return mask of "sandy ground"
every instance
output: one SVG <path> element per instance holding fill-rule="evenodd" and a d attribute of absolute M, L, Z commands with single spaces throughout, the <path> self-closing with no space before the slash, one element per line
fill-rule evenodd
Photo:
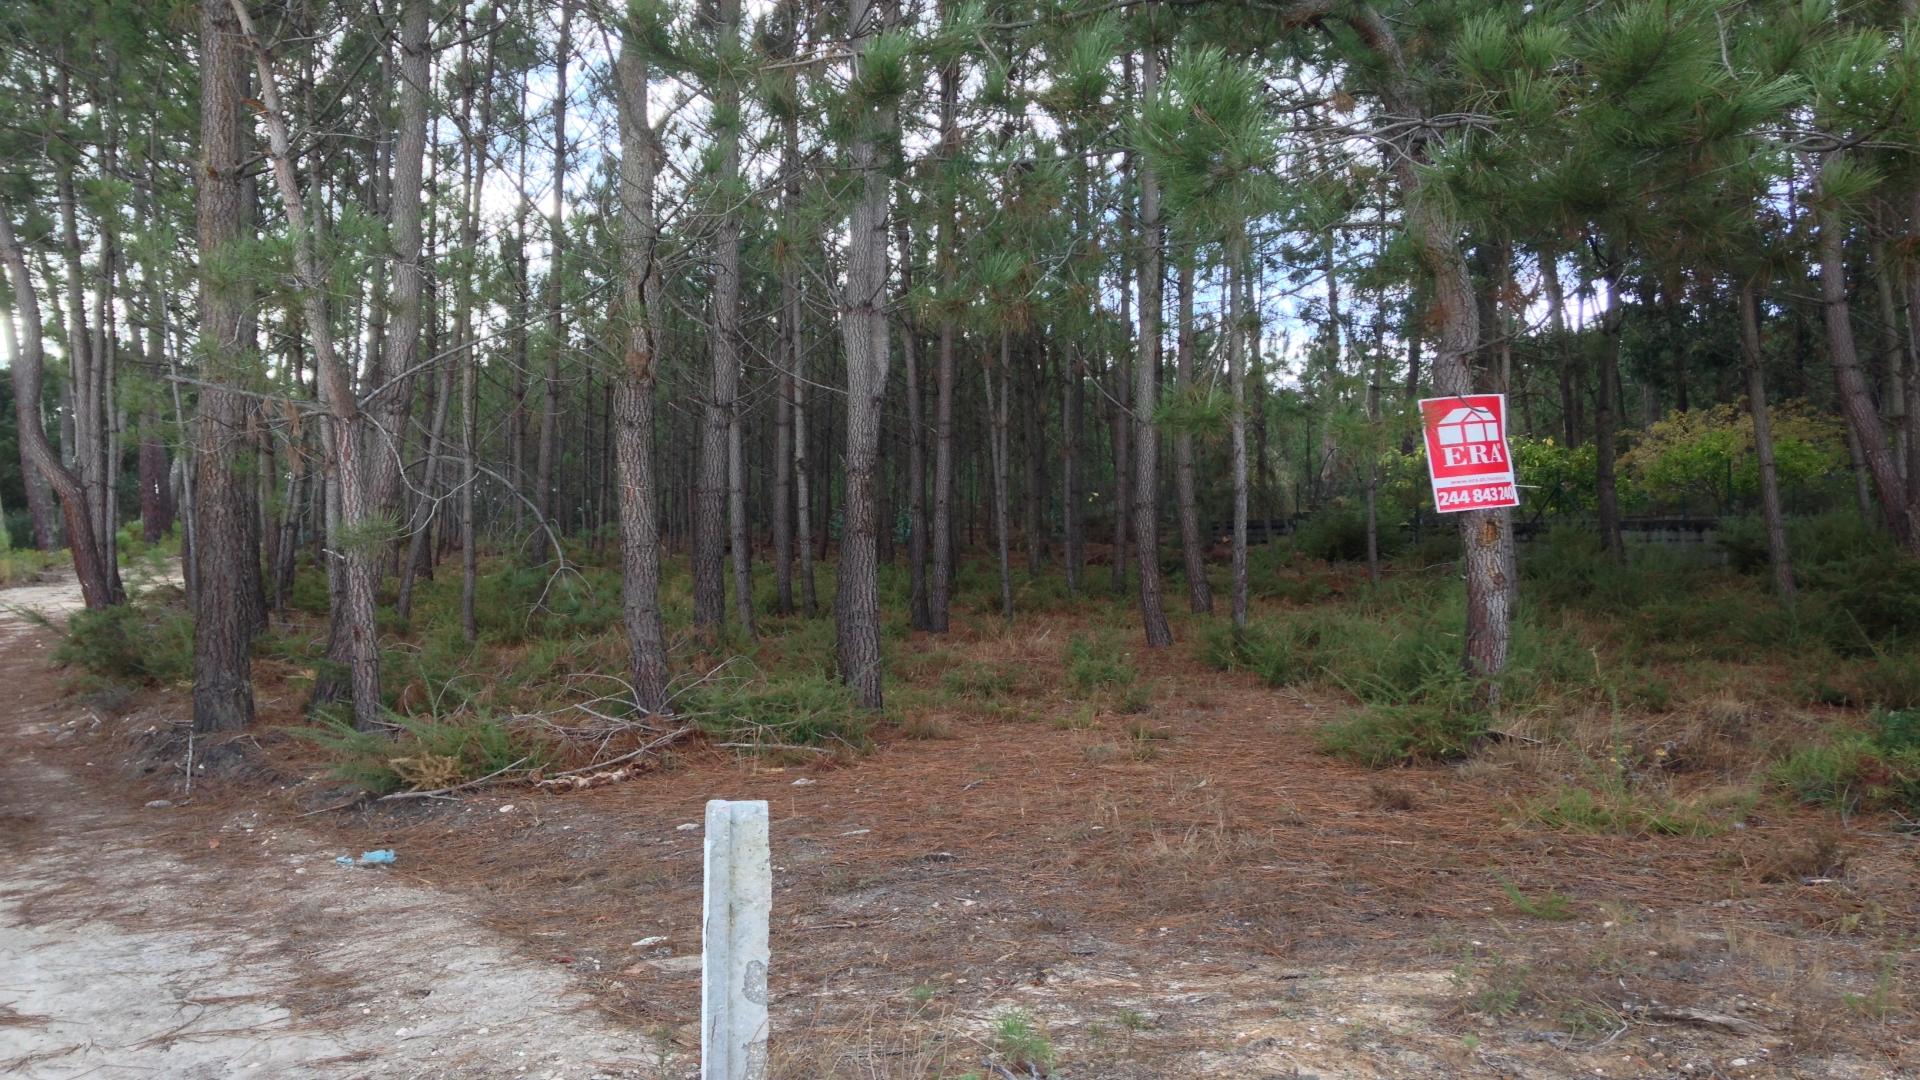
<path fill-rule="evenodd" d="M 49 661 L 53 632 L 11 612 L 0 622 L 0 1067 L 3 1077 L 689 1077 L 696 1071 L 699 808 L 705 797 L 767 798 L 776 812 L 775 1078 L 949 1079 L 1027 1077 L 997 1032 L 1011 1014 L 1029 1018 L 1059 1049 L 1051 1080 L 1708 1078 L 1873 1080 L 1920 1076 L 1920 1044 L 1902 970 L 1914 927 L 1912 841 L 1866 822 L 1841 836 L 1852 857 L 1839 880 L 1758 881 L 1727 860 L 1793 843 L 1808 823 L 1780 815 L 1716 840 L 1602 838 L 1511 828 L 1484 769 L 1370 773 L 1311 752 L 1315 702 L 1178 670 L 1145 753 L 1124 727 L 956 721 L 945 738 L 897 741 L 856 763 L 776 763 L 693 747 L 658 776 L 568 796 L 501 786 L 430 806 L 386 804 L 338 812 L 339 791 L 279 727 L 297 721 L 285 681 L 266 673 L 249 774 L 185 789 L 182 687 L 146 690 L 132 713 L 101 717 Z M 0 604 L 58 619 L 80 601 L 70 582 L 0 592 Z M 1027 664 L 1059 641 L 985 639 L 952 645 L 982 663 Z M 1574 905 L 1561 920 L 1524 917 L 1501 890 L 1505 880 Z M 394 870 L 337 866 L 334 857 L 377 846 L 400 851 Z M 1375 806 L 1381 783 L 1406 787 L 1412 807 Z"/>
<path fill-rule="evenodd" d="M 478 923 L 459 898 L 398 882 L 385 870 L 341 867 L 316 836 L 237 815 L 196 845 L 252 847 L 251 874 L 192 865 L 163 849 L 172 806 L 121 807 L 123 800 L 95 797 L 52 753 L 89 720 L 84 708 L 61 698 L 46 665 L 51 636 L 18 613 L 24 608 L 56 620 L 80 602 L 69 580 L 6 591 L 0 616 L 0 676 L 15 704 L 0 711 L 0 844 L 7 858 L 0 872 L 0 1075 L 25 1078 L 110 1077 L 618 1077 L 666 1075 L 647 1066 L 659 1053 L 580 1000 L 564 970 L 523 956 Z"/>

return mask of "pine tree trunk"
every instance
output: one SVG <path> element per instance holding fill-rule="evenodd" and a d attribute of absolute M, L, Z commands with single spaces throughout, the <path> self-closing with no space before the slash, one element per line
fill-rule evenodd
<path fill-rule="evenodd" d="M 951 595 L 955 571 L 954 512 L 955 461 L 953 419 L 954 414 L 956 326 L 953 313 L 942 308 L 938 333 L 934 427 L 935 449 L 934 455 L 931 572 L 929 591 L 928 630 L 943 633 L 949 630 Z M 956 196 L 948 189 L 937 228 L 938 289 L 942 299 L 950 299 L 957 289 L 957 237 L 959 209 Z M 960 70 L 957 58 L 943 65 L 940 78 L 940 147 L 943 158 L 954 161 L 961 148 L 958 114 Z"/>
<path fill-rule="evenodd" d="M 1173 435 L 1173 450 L 1177 513 L 1191 610 L 1195 613 L 1212 613 L 1213 600 L 1205 562 L 1205 543 L 1199 523 L 1195 481 L 1195 459 L 1193 433 L 1184 426 Z M 1177 320 L 1175 392 L 1184 402 L 1193 392 L 1196 362 L 1194 320 L 1195 265 L 1193 258 L 1182 259 L 1177 274 Z"/>
<path fill-rule="evenodd" d="M 1578 446 L 1583 426 L 1580 407 L 1580 375 L 1578 369 L 1579 350 L 1573 347 L 1569 338 L 1565 309 L 1565 298 L 1558 265 L 1558 253 L 1550 249 L 1543 249 L 1539 256 L 1543 286 L 1548 304 L 1549 327 L 1553 335 L 1560 403 L 1563 444 L 1569 448 Z"/>
<path fill-rule="evenodd" d="M 1110 564 L 1110 588 L 1115 596 L 1125 596 L 1127 583 L 1126 566 L 1133 523 L 1133 476 L 1130 462 L 1132 437 L 1128 422 L 1132 414 L 1130 381 L 1124 344 L 1111 360 L 1108 410 L 1113 466 L 1112 558 Z M 1123 325 L 1132 326 L 1132 288 L 1123 244 L 1119 275 L 1120 321 Z"/>
<path fill-rule="evenodd" d="M 1906 373 L 1903 385 L 1905 398 L 1904 419 L 1906 434 L 1907 459 L 1906 463 L 1907 497 L 1910 504 L 1920 504 L 1920 264 L 1909 264 L 1905 273 L 1906 305 Z M 1915 217 L 1916 227 L 1920 227 L 1920 198 L 1916 198 Z"/>
<path fill-rule="evenodd" d="M 1848 300 L 1844 245 L 1845 228 L 1830 211 L 1821 211 L 1818 222 L 1818 244 L 1823 315 L 1827 331 L 1830 359 L 1837 385 L 1839 401 L 1861 469 L 1855 473 L 1870 478 L 1880 514 L 1903 551 L 1920 556 L 1920 503 L 1909 503 L 1869 389 L 1860 367 Z M 1830 156 L 1828 168 L 1839 158 Z"/>
<path fill-rule="evenodd" d="M 440 360 L 439 382 L 434 394 L 426 459 L 421 480 L 419 493 L 410 521 L 408 554 L 402 565 L 401 579 L 396 600 L 396 614 L 403 623 L 410 618 L 415 583 L 418 576 L 432 577 L 431 540 L 435 523 L 439 520 L 439 475 L 446 429 L 454 393 L 457 359 L 471 347 L 464 337 L 467 328 L 458 327 L 454 356 Z"/>
<path fill-rule="evenodd" d="M 1013 618 L 1013 593 L 1010 562 L 1009 479 L 1009 401 L 1011 386 L 1009 374 L 1010 356 L 1008 331 L 1003 328 L 999 335 L 999 364 L 1000 385 L 997 397 L 994 385 L 995 365 L 982 365 L 982 383 L 991 424 L 989 439 L 996 562 L 999 578 L 1002 617 L 1009 625 Z"/>
<path fill-rule="evenodd" d="M 490 25 L 487 38 L 485 72 L 480 81 L 483 88 L 478 129 L 466 131 L 463 144 L 467 196 L 462 227 L 459 323 L 466 348 L 460 360 L 461 380 L 461 430 L 460 545 L 462 560 L 462 581 L 460 610 L 463 640 L 472 645 L 477 639 L 477 540 L 476 501 L 479 478 L 478 458 L 480 447 L 478 411 L 479 351 L 475 346 L 471 321 L 474 298 L 474 275 L 479 243 L 479 219 L 489 157 L 484 147 L 492 127 L 494 112 L 494 77 L 496 69 L 496 34 L 501 24 L 497 20 Z"/>
<path fill-rule="evenodd" d="M 350 375 L 335 350 L 327 303 L 328 276 L 319 262 L 314 236 L 307 219 L 292 154 L 291 142 L 270 62 L 253 28 L 243 0 L 233 0 L 233 7 L 258 68 L 261 114 L 268 127 L 270 158 L 293 239 L 295 276 L 307 329 L 313 343 L 317 377 L 331 425 L 331 450 L 336 469 L 340 521 L 331 546 L 344 565 L 335 623 L 348 662 L 355 728 L 372 731 L 381 720 L 380 663 L 376 617 L 374 560 L 378 557 L 382 534 L 377 525 L 380 509 L 371 503 L 365 454 L 364 418 L 352 388 Z M 203 562 L 203 594 L 213 586 Z M 257 564 L 255 553 L 249 549 L 244 556 Z"/>
<path fill-rule="evenodd" d="M 794 351 L 791 341 L 798 328 L 791 325 L 790 310 L 793 305 L 793 287 L 785 266 L 781 268 L 779 323 L 776 351 L 778 370 L 775 402 L 771 523 L 772 529 L 772 550 L 776 587 L 776 613 L 784 617 L 794 612 L 793 579 L 793 551 L 794 547 L 792 493 L 794 477 L 793 458 L 793 406 L 794 382 L 791 357 Z"/>
<path fill-rule="evenodd" d="M 719 339 L 722 335 L 715 333 L 713 362 L 709 375 L 707 399 L 700 410 L 701 430 L 693 493 L 693 531 L 691 555 L 693 611 L 693 625 L 716 635 L 725 624 L 725 584 L 727 537 L 727 496 L 729 433 L 729 409 L 725 403 L 731 400 L 731 381 L 721 367 Z"/>
<path fill-rule="evenodd" d="M 556 60 L 556 87 L 553 105 L 554 154 L 552 176 L 554 211 L 549 225 L 551 249 L 546 281 L 548 338 L 545 365 L 541 433 L 536 457 L 535 500 L 539 524 L 556 527 L 554 501 L 559 450 L 561 361 L 569 343 L 563 308 L 567 242 L 565 181 L 567 157 L 566 125 L 573 0 L 561 0 Z M 534 550 L 545 554 L 548 545 L 544 538 L 536 538 Z"/>
<path fill-rule="evenodd" d="M 1368 431 L 1365 499 L 1366 553 L 1369 582 L 1377 586 L 1381 578 L 1381 561 L 1378 498 L 1380 463 L 1384 432 L 1381 427 L 1380 393 L 1385 375 L 1386 351 L 1385 298 L 1383 294 L 1377 298 L 1373 338 L 1373 358 L 1365 393 L 1364 405 Z"/>
<path fill-rule="evenodd" d="M 1775 459 L 1763 368 L 1758 305 L 1755 287 L 1750 281 L 1742 285 L 1739 295 L 1740 332 L 1749 411 L 1753 422 L 1755 450 L 1758 466 L 1763 522 L 1776 591 L 1783 605 L 1792 606 L 1795 600 L 1796 588 L 1789 555 Z"/>
<path fill-rule="evenodd" d="M 45 478 L 60 500 L 75 570 L 87 609 L 96 610 L 116 604 L 112 583 L 98 559 L 85 492 L 78 478 L 62 464 L 46 436 L 39 409 L 45 365 L 42 321 L 38 302 L 19 242 L 14 234 L 10 211 L 0 206 L 0 256 L 11 279 L 12 301 L 6 307 L 16 309 L 21 321 L 20 341 L 14 342 L 13 310 L 0 311 L 0 318 L 7 340 L 1 342 L 11 359 L 17 428 L 25 467 Z"/>
<path fill-rule="evenodd" d="M 241 279 L 214 276 L 206 269 L 249 238 L 241 172 L 252 158 L 244 134 L 248 55 L 227 0 L 203 0 L 201 27 L 201 158 L 196 185 L 200 263 L 199 318 L 203 379 L 193 431 L 192 575 L 195 583 L 195 659 L 192 727 L 199 733 L 241 730 L 255 718 L 250 666 L 253 622 L 247 617 L 244 576 L 238 565 L 255 557 L 245 543 L 245 521 L 251 516 L 250 489 L 226 443 L 244 422 L 245 400 L 226 386 L 246 378 L 245 350 L 253 344 L 240 336 L 244 312 L 252 303 L 251 288 Z"/>
<path fill-rule="evenodd" d="M 926 437 L 920 380 L 919 341 L 911 312 L 913 281 L 912 233 L 904 210 L 896 210 L 895 234 L 900 270 L 901 351 L 904 369 L 906 426 L 908 439 L 907 481 L 909 530 L 907 544 L 910 621 L 912 629 L 924 631 L 932 629 L 927 574 L 928 536 L 925 448 Z"/>
<path fill-rule="evenodd" d="M 1626 556 L 1621 527 L 1615 468 L 1620 411 L 1622 407 L 1619 373 L 1619 360 L 1625 315 L 1620 293 L 1622 285 L 1616 269 L 1608 269 L 1604 276 L 1608 294 L 1601 325 L 1602 335 L 1594 416 L 1597 510 L 1603 547 L 1614 559 L 1623 560 Z"/>
<path fill-rule="evenodd" d="M 1138 596 L 1145 641 L 1149 648 L 1169 647 L 1173 640 L 1164 609 L 1159 566 L 1159 433 L 1156 421 L 1161 360 L 1164 238 L 1160 215 L 1159 180 L 1151 163 L 1143 162 L 1140 168 L 1139 236 L 1141 257 L 1138 269 L 1139 320 L 1137 331 L 1133 395 L 1133 536 L 1138 568 Z M 1161 64 L 1156 46 L 1150 44 L 1141 51 L 1141 97 L 1144 102 L 1158 94 Z"/>
<path fill-rule="evenodd" d="M 165 442 L 158 435 L 161 423 L 157 410 L 148 410 L 142 414 L 140 421 L 141 438 L 139 444 L 137 464 L 143 542 L 156 545 L 167 533 L 172 525 L 173 510 L 168 488 L 170 464 Z"/>
<path fill-rule="evenodd" d="M 800 292 L 797 286 L 789 296 L 789 320 L 794 328 L 788 365 L 793 374 L 793 453 L 795 500 L 796 555 L 801 582 L 801 598 L 803 613 L 810 617 L 819 609 L 814 565 L 817 560 L 814 543 L 813 466 L 809 445 L 808 386 L 808 363 Z"/>
<path fill-rule="evenodd" d="M 1081 449 L 1084 444 L 1084 392 L 1083 347 L 1076 343 L 1066 347 L 1063 355 L 1061 469 L 1061 533 L 1067 590 L 1070 595 L 1079 595 L 1084 561 L 1084 549 L 1079 501 L 1081 497 Z"/>
<path fill-rule="evenodd" d="M 1247 449 L 1245 341 L 1249 313 L 1243 308 L 1243 295 L 1248 291 L 1245 281 L 1248 258 L 1244 230 L 1239 230 L 1227 244 L 1227 277 L 1228 307 L 1226 320 L 1228 372 L 1232 398 L 1229 432 L 1229 444 L 1232 502 L 1231 554 L 1231 620 L 1235 630 L 1245 630 L 1248 624 L 1249 592 L 1248 553 L 1248 513 L 1249 491 Z"/>
<path fill-rule="evenodd" d="M 1021 411 L 1024 466 L 1023 513 L 1023 535 L 1028 575 L 1030 579 L 1039 577 L 1043 569 L 1045 537 L 1042 526 L 1046 490 L 1044 472 L 1046 454 L 1043 442 L 1045 399 L 1041 393 L 1042 373 L 1039 366 L 1045 356 L 1035 336 L 1023 334 L 1019 351 L 1019 382 L 1021 386 Z"/>
<path fill-rule="evenodd" d="M 103 228 L 101 269 L 94 324 L 90 331 L 86 315 L 81 241 L 78 230 L 78 207 L 72 158 L 62 154 L 55 158 L 55 184 L 58 201 L 67 298 L 67 345 L 74 430 L 73 467 L 82 490 L 89 535 L 94 545 L 88 560 L 99 568 L 113 604 L 124 600 L 114 548 L 116 523 L 111 512 L 110 442 L 111 406 L 108 347 L 104 330 L 109 304 L 105 293 L 112 274 L 112 237 Z M 65 115 L 74 115 L 67 67 L 60 68 L 57 104 Z M 69 525 L 67 540 L 70 549 L 76 547 L 76 536 Z"/>
<path fill-rule="evenodd" d="M 26 494 L 29 517 L 35 548 L 42 551 L 58 550 L 62 542 L 53 492 L 46 477 L 36 465 L 26 445 L 22 443 L 19 458 Z M 36 402 L 34 410 L 37 419 L 40 410 Z"/>
<path fill-rule="evenodd" d="M 886 319 L 888 178 L 881 170 L 881 144 L 892 135 L 893 118 L 891 105 L 857 102 L 850 151 L 853 178 L 859 184 L 850 215 L 844 295 L 840 319 L 846 354 L 847 384 L 845 525 L 842 538 L 836 600 L 837 657 L 841 676 L 862 706 L 878 710 L 884 703 L 875 532 L 875 472 L 888 362 L 888 328 Z M 865 51 L 879 27 L 880 13 L 870 0 L 846 0 L 856 79 Z"/>
<path fill-rule="evenodd" d="M 408 0 L 401 14 L 398 75 L 398 126 L 395 133 L 388 227 L 392 253 L 391 292 L 385 303 L 389 319 L 384 336 L 384 349 L 369 380 L 365 451 L 369 502 L 375 513 L 403 521 L 402 462 L 413 405 L 415 374 L 425 319 L 426 271 L 422 261 L 425 191 L 423 179 L 432 76 L 428 40 L 431 0 Z"/>
<path fill-rule="evenodd" d="M 657 714 L 667 708 L 668 664 L 658 596 L 660 562 L 656 486 L 652 457 L 655 368 L 657 324 L 651 312 L 659 301 L 661 282 L 656 261 L 659 237 L 653 204 L 658 155 L 648 117 L 648 69 L 640 44 L 624 36 L 616 67 L 622 151 L 621 165 L 622 251 L 627 339 L 624 368 L 616 388 L 614 411 L 615 464 L 619 475 L 618 513 L 621 539 L 623 616 L 629 638 L 631 682 L 637 708 Z"/>
<path fill-rule="evenodd" d="M 719 159 L 713 183 L 719 206 L 714 226 L 711 355 L 711 398 L 708 404 L 708 428 L 702 444 L 701 470 L 703 501 L 695 528 L 705 527 L 705 537 L 695 537 L 695 624 L 719 628 L 725 621 L 725 587 L 719 576 L 723 548 L 731 552 L 736 614 L 742 634 L 750 638 L 755 632 L 746 514 L 745 469 L 739 384 L 742 362 L 740 250 L 742 226 L 738 186 L 740 151 L 739 86 L 733 73 L 722 71 L 712 88 Z M 712 17 L 712 33 L 729 46 L 739 38 L 740 0 L 717 0 Z M 721 535 L 719 498 L 725 497 L 725 536 Z"/>

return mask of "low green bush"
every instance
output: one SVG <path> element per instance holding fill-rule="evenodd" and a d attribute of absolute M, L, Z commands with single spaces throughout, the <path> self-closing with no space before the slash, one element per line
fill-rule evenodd
<path fill-rule="evenodd" d="M 168 684 L 191 678 L 194 665 L 193 618 L 181 611 L 124 604 L 101 609 L 74 612 L 68 620 L 65 637 L 55 650 L 54 660 L 62 665 L 79 667 L 100 678 L 121 682 Z"/>
<path fill-rule="evenodd" d="M 1109 641 L 1103 641 L 1084 635 L 1074 635 L 1069 641 L 1066 653 L 1066 671 L 1069 685 L 1077 692 L 1086 693 L 1104 689 L 1117 689 L 1131 684 L 1137 677 L 1137 673 L 1121 649 Z"/>
<path fill-rule="evenodd" d="M 974 662 L 949 670 L 941 677 L 941 688 L 946 695 L 970 702 L 996 704 L 1015 689 L 1015 681 L 1012 674 L 995 665 Z"/>
<path fill-rule="evenodd" d="M 325 716 L 315 726 L 291 729 L 291 734 L 321 748 L 332 761 L 331 774 L 376 795 L 407 789 L 431 790 L 473 780 L 511 768 L 535 769 L 547 760 L 551 748 L 535 734 L 496 719 L 481 717 L 432 718 L 391 716 L 392 729 L 362 732 L 343 719 Z"/>
<path fill-rule="evenodd" d="M 1821 743 L 1801 748 L 1775 764 L 1770 773 L 1771 781 L 1802 801 L 1831 807 L 1847 813 L 1865 810 L 1895 809 L 1904 813 L 1920 813 L 1920 710 L 1877 711 L 1871 719 L 1871 731 L 1838 731 Z"/>
<path fill-rule="evenodd" d="M 696 721 L 705 732 L 724 741 L 774 746 L 841 746 L 857 750 L 869 747 L 873 714 L 859 706 L 849 689 L 837 679 L 823 675 L 722 680 L 685 695 L 678 704 L 682 713 Z"/>
<path fill-rule="evenodd" d="M 1461 699 L 1437 699 L 1370 705 L 1322 728 L 1317 739 L 1321 752 L 1374 768 L 1409 764 L 1453 761 L 1470 755 L 1489 733 L 1488 715 Z"/>
<path fill-rule="evenodd" d="M 1696 836 L 1718 835 L 1746 816 L 1751 800 L 1744 797 L 1717 804 L 1701 800 L 1681 800 L 1662 792 L 1642 792 L 1619 780 L 1609 779 L 1592 786 L 1566 786 L 1528 805 L 1527 817 L 1544 826 L 1574 831 L 1633 836 L 1661 835 Z"/>
<path fill-rule="evenodd" d="M 1303 523 L 1294 534 L 1292 542 L 1295 549 L 1305 556 L 1329 562 L 1350 562 L 1365 561 L 1367 553 L 1365 513 L 1362 508 L 1350 506 L 1331 506 L 1316 512 Z M 1398 531 L 1384 526 L 1378 530 L 1377 540 L 1383 557 L 1399 546 L 1400 537 Z"/>
<path fill-rule="evenodd" d="M 1920 710 L 1920 657 L 1909 653 L 1880 653 L 1860 663 L 1857 679 L 1861 699 L 1867 704 L 1887 709 L 1902 710 Z"/>

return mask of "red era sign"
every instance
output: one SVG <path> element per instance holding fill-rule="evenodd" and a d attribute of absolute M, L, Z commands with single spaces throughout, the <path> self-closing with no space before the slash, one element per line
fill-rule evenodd
<path fill-rule="evenodd" d="M 1512 462 L 1505 435 L 1505 399 L 1501 393 L 1426 399 L 1420 401 L 1435 507 L 1439 513 L 1519 506 Z"/>

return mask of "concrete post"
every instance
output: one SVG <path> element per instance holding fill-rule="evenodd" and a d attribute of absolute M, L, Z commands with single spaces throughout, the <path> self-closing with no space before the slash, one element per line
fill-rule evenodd
<path fill-rule="evenodd" d="M 763 801 L 711 800 L 706 809 L 702 990 L 702 1080 L 765 1080 L 768 1070 L 768 937 L 771 901 L 771 878 L 768 805 Z"/>

